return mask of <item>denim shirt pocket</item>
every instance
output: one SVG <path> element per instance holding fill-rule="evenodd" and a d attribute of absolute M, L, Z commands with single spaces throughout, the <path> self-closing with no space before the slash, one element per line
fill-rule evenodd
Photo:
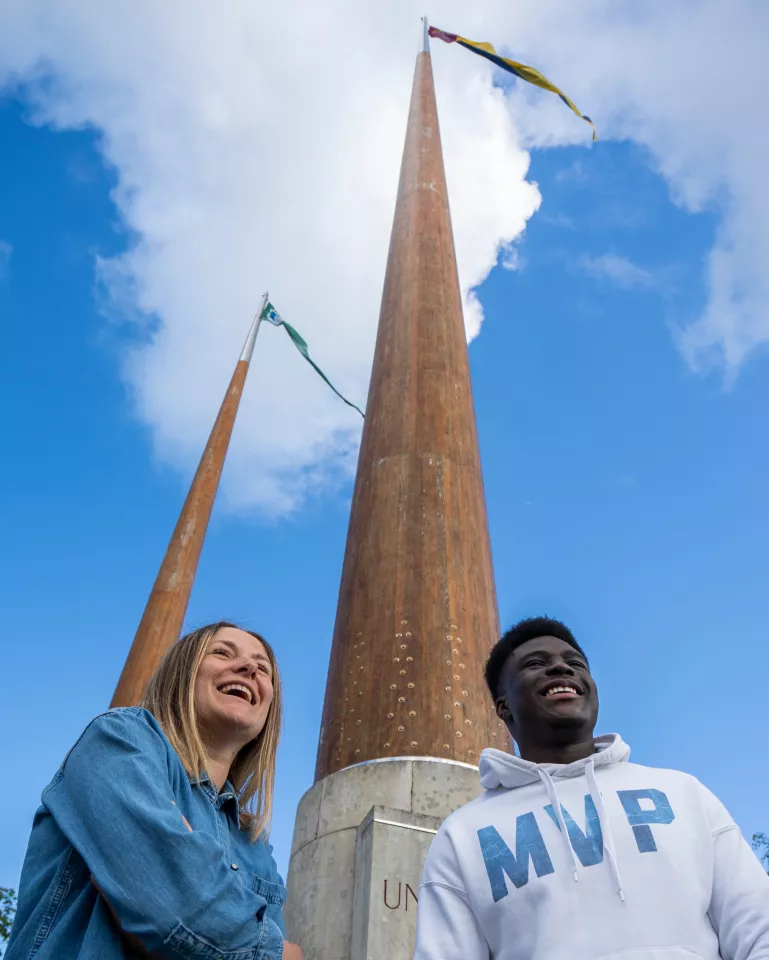
<path fill-rule="evenodd" d="M 281 883 L 267 880 L 255 873 L 252 882 L 252 889 L 259 896 L 264 898 L 267 902 L 264 916 L 275 923 L 285 936 L 285 930 L 282 912 L 283 905 L 287 896 L 287 888 Z"/>
<path fill-rule="evenodd" d="M 281 883 L 272 882 L 265 879 L 257 874 L 255 874 L 252 881 L 252 890 L 267 901 L 268 905 L 276 905 L 281 908 L 285 901 L 287 894 L 287 888 Z"/>
<path fill-rule="evenodd" d="M 262 922 L 262 929 L 257 947 L 243 950 L 224 951 L 205 940 L 180 923 L 165 942 L 184 956 L 198 957 L 202 960 L 254 960 L 257 956 L 266 958 L 280 955 L 284 935 L 281 912 L 287 893 L 284 884 L 267 881 L 255 873 L 251 883 L 253 892 L 265 900 L 267 905 L 256 914 Z M 269 930 L 265 920 L 271 920 L 280 928 L 279 932 Z"/>

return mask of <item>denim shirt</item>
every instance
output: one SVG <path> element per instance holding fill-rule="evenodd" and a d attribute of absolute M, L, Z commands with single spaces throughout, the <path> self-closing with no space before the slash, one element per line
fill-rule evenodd
<path fill-rule="evenodd" d="M 142 955 L 130 946 L 130 937 L 137 938 L 148 953 L 160 958 L 205 958 L 209 960 L 281 960 L 283 949 L 282 907 L 286 891 L 265 838 L 252 843 L 247 832 L 240 828 L 237 797 L 229 782 L 219 794 L 210 779 L 191 780 L 153 715 L 141 708 L 113 709 L 92 720 L 42 795 L 42 805 L 36 813 L 21 877 L 17 911 L 4 960 L 122 960 Z"/>

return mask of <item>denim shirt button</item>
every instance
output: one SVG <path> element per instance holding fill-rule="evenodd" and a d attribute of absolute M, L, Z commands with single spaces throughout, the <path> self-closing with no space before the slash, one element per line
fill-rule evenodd
<path fill-rule="evenodd" d="M 231 863 L 231 869 L 235 871 L 239 870 L 238 869 L 238 865 L 235 863 Z"/>

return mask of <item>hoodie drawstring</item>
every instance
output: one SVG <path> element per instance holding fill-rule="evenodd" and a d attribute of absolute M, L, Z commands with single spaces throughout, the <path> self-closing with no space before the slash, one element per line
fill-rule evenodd
<path fill-rule="evenodd" d="M 540 778 L 546 789 L 558 822 L 560 827 L 560 832 L 564 842 L 565 847 L 572 862 L 574 882 L 578 882 L 579 877 L 578 872 L 577 859 L 569 838 L 568 831 L 562 811 L 560 802 L 555 785 L 550 775 L 544 768 L 540 767 L 538 771 Z"/>
<path fill-rule="evenodd" d="M 609 821 L 605 811 L 595 774 L 595 762 L 591 759 L 586 766 L 585 773 L 588 788 L 597 813 L 603 839 L 603 844 L 610 868 L 617 886 L 617 890 L 621 900 L 625 901 L 624 892 L 618 866 L 615 847 Z"/>
<path fill-rule="evenodd" d="M 595 762 L 591 759 L 586 766 L 585 773 L 588 789 L 596 810 L 603 840 L 603 845 L 610 869 L 616 884 L 619 897 L 624 902 L 625 898 L 618 866 L 613 837 L 595 775 Z M 576 883 L 579 878 L 576 854 L 571 843 L 554 781 L 546 769 L 539 767 L 538 774 L 546 790 L 560 827 L 560 832 L 573 867 L 573 876 Z"/>
<path fill-rule="evenodd" d="M 568 851 L 566 864 L 571 863 L 574 879 L 579 880 L 580 867 L 577 854 L 568 831 L 556 786 L 559 780 L 572 779 L 584 777 L 595 811 L 594 815 L 599 822 L 586 825 L 587 830 L 600 828 L 605 861 L 613 884 L 621 900 L 626 901 L 619 870 L 617 854 L 610 823 L 597 783 L 596 767 L 605 768 L 608 776 L 610 770 L 627 761 L 630 754 L 629 748 L 617 734 L 608 734 L 594 739 L 596 753 L 571 764 L 539 764 L 490 748 L 483 751 L 480 758 L 481 786 L 487 790 L 506 789 L 510 790 L 539 782 L 544 786 L 552 806 L 554 819 Z"/>

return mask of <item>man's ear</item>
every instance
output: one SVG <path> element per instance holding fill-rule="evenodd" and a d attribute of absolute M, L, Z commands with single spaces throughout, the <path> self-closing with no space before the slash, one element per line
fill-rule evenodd
<path fill-rule="evenodd" d="M 506 724 L 512 723 L 512 717 L 506 699 L 500 696 L 495 701 L 495 710 L 498 717 Z"/>

